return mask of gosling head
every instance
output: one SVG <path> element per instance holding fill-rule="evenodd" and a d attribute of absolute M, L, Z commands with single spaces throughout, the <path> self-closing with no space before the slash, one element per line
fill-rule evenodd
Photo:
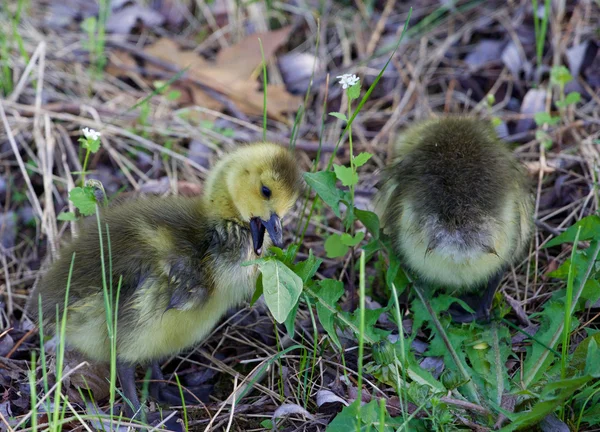
<path fill-rule="evenodd" d="M 283 237 L 281 219 L 287 214 L 298 198 L 302 185 L 302 179 L 298 164 L 292 152 L 278 145 L 270 143 L 258 143 L 241 147 L 224 157 L 215 167 L 206 184 L 206 197 L 209 201 L 208 205 L 225 218 L 230 219 L 249 227 L 252 237 L 254 252 L 261 255 L 265 232 L 269 235 L 272 243 L 278 247 L 283 247 Z"/>

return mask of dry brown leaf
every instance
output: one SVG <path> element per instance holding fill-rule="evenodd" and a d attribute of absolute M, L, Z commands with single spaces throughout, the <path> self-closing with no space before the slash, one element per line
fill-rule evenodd
<path fill-rule="evenodd" d="M 270 58 L 275 52 L 288 38 L 291 28 L 287 27 L 273 32 L 254 34 L 246 38 L 236 45 L 226 48 L 220 51 L 215 62 L 209 62 L 192 51 L 180 51 L 176 42 L 165 38 L 161 38 L 151 46 L 146 47 L 145 52 L 155 57 L 177 65 L 182 69 L 187 69 L 188 75 L 195 79 L 232 99 L 243 112 L 252 115 L 260 115 L 263 110 L 263 93 L 258 82 L 252 78 L 252 73 L 262 64 L 262 57 L 258 41 L 259 37 L 263 43 L 264 54 L 266 59 Z M 281 121 L 285 120 L 284 113 L 291 112 L 297 109 L 301 101 L 300 97 L 291 95 L 283 85 L 267 85 L 268 98 L 267 107 L 267 113 L 270 117 Z M 195 104 L 215 110 L 220 110 L 224 107 L 207 93 L 194 84 L 192 92 Z"/>
<path fill-rule="evenodd" d="M 118 50 L 114 50 L 109 52 L 109 60 L 108 64 L 106 68 L 106 72 L 111 75 L 116 76 L 128 74 L 135 74 L 131 70 L 137 68 L 137 64 L 130 54 L 124 51 Z"/>
<path fill-rule="evenodd" d="M 144 52 L 155 57 L 177 65 L 183 69 L 189 67 L 190 69 L 194 69 L 210 64 L 195 52 L 191 51 L 181 51 L 178 44 L 173 40 L 166 38 L 159 38 L 155 43 L 144 48 Z"/>
<path fill-rule="evenodd" d="M 257 33 L 250 35 L 235 45 L 223 49 L 217 54 L 215 66 L 223 74 L 222 82 L 233 82 L 245 79 L 249 79 L 255 69 L 262 64 L 262 56 L 260 50 L 259 38 L 261 40 L 264 52 L 265 59 L 269 60 L 280 46 L 286 42 L 289 36 L 292 26 L 288 26 L 275 31 L 264 33 Z"/>

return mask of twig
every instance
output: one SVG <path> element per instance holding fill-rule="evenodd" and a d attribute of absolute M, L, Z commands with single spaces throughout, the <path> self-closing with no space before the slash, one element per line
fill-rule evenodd
<path fill-rule="evenodd" d="M 5 128 L 6 133 L 16 159 L 29 191 L 29 199 L 33 207 L 37 213 L 41 222 L 43 219 L 43 212 L 38 198 L 33 188 L 29 175 L 26 170 L 25 165 L 21 156 L 16 142 L 6 116 L 4 108 L 4 104 L 0 98 L 0 117 Z"/>

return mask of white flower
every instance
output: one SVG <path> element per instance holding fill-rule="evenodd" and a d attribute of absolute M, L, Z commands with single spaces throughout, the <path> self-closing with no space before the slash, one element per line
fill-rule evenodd
<path fill-rule="evenodd" d="M 339 83 L 342 87 L 343 89 L 347 89 L 347 88 L 352 86 L 359 82 L 360 78 L 358 77 L 354 74 L 345 74 L 343 75 L 335 77 L 340 80 Z"/>
<path fill-rule="evenodd" d="M 86 139 L 90 139 L 94 141 L 98 140 L 101 135 L 102 134 L 92 129 L 87 128 L 83 128 L 82 131 Z"/>

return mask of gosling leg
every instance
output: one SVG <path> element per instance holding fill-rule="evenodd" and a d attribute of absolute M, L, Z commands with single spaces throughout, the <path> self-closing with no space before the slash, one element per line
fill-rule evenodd
<path fill-rule="evenodd" d="M 133 418 L 135 414 L 141 411 L 141 404 L 137 395 L 135 380 L 135 365 L 117 361 L 117 372 L 123 393 L 126 399 L 125 404 L 125 412 L 129 418 Z"/>
<path fill-rule="evenodd" d="M 159 362 L 155 360 L 151 364 L 151 378 L 152 382 L 150 384 L 150 394 L 152 398 L 158 401 L 161 399 L 160 394 L 165 385 L 164 380 L 164 376 L 161 370 Z"/>
<path fill-rule="evenodd" d="M 474 313 L 467 312 L 463 307 L 456 303 L 452 304 L 449 311 L 453 321 L 460 323 L 468 323 L 473 321 L 484 322 L 489 322 L 494 297 L 502 279 L 504 273 L 504 269 L 492 276 L 488 281 L 486 288 L 481 296 L 474 294 L 466 294 L 458 297 L 476 312 Z"/>

